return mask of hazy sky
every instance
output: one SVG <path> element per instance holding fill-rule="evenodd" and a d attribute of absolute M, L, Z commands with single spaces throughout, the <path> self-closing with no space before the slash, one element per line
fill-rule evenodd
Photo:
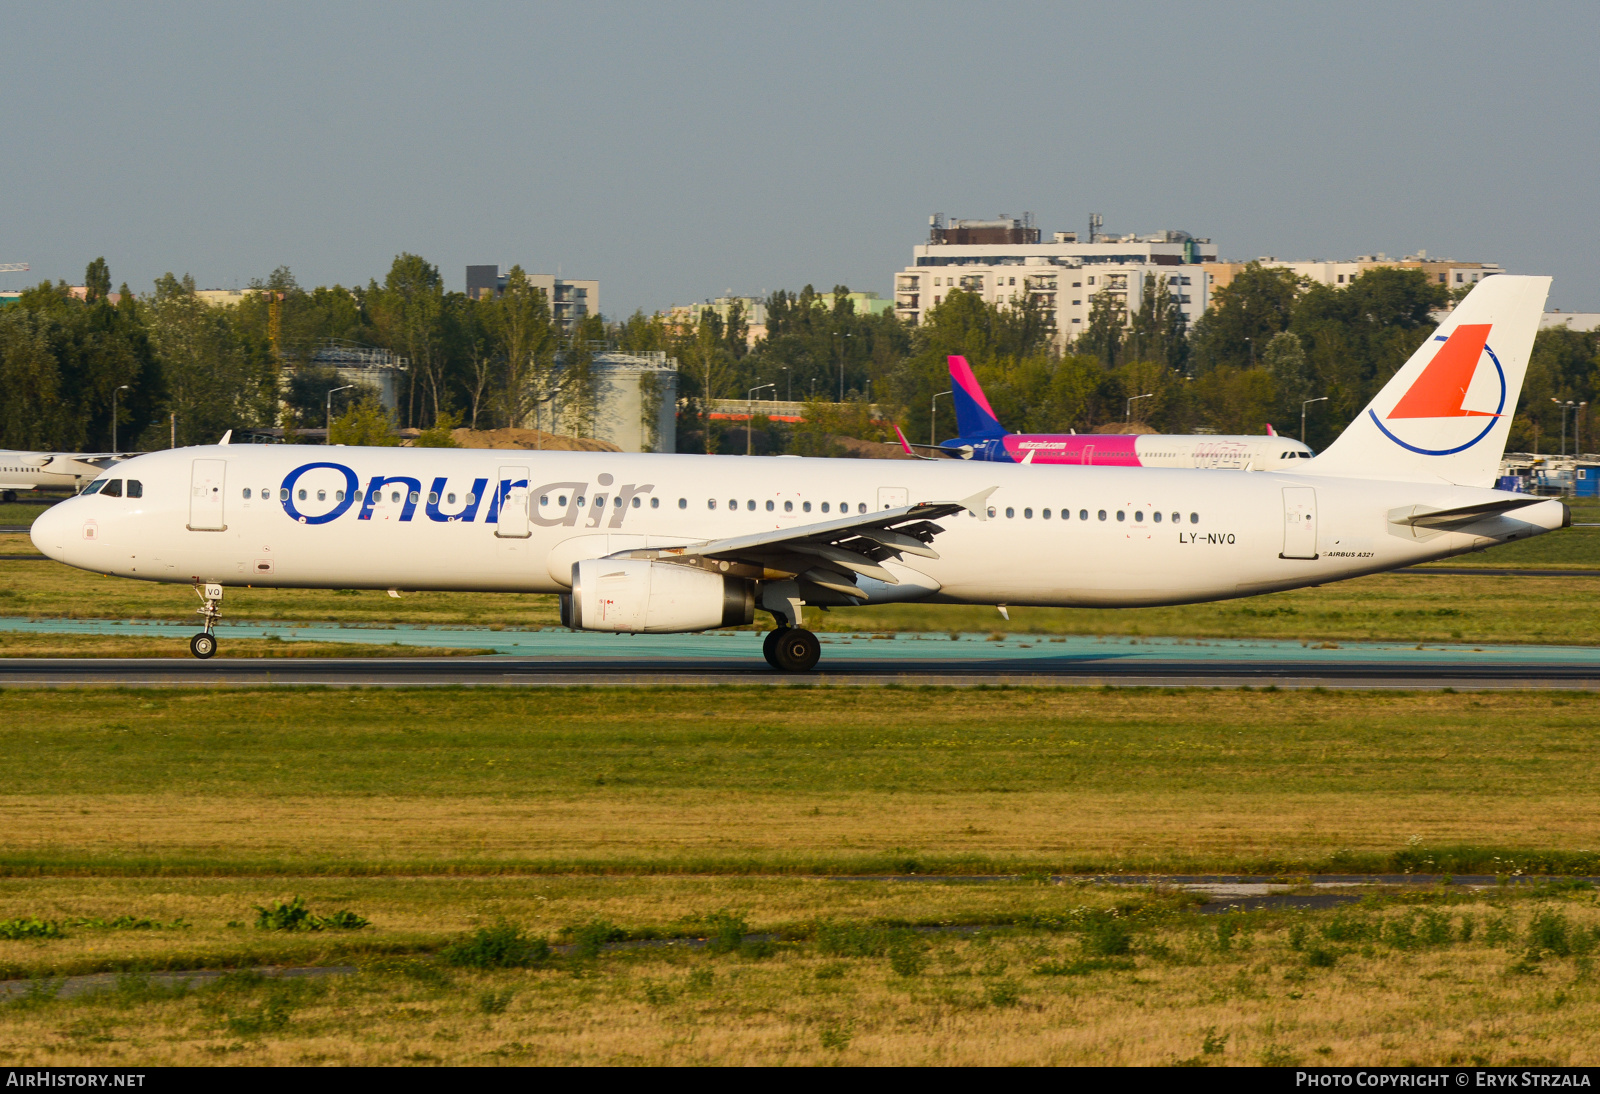
<path fill-rule="evenodd" d="M 460 290 L 466 264 L 484 262 L 600 279 L 602 308 L 611 317 L 722 294 L 841 283 L 886 294 L 935 211 L 966 218 L 1032 211 L 1041 229 L 1083 229 L 1092 210 L 1115 232 L 1180 228 L 1217 240 L 1223 257 L 1338 257 L 1417 250 L 1555 276 L 1552 306 L 1600 311 L 1600 5 L 1447 3 L 773 4 L 222 3 L 0 3 L 0 261 L 30 261 L 29 276 L 81 280 L 86 261 L 104 254 L 114 277 L 144 292 L 161 272 L 191 272 L 202 287 L 234 287 L 285 263 L 305 286 L 381 278 L 398 251 L 422 253 Z"/>

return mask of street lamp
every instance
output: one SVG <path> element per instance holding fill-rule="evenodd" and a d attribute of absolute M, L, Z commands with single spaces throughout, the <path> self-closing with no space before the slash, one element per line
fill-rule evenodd
<path fill-rule="evenodd" d="M 1575 430 L 1574 453 L 1575 457 L 1581 458 L 1581 412 L 1587 405 L 1587 401 L 1583 401 L 1578 403 L 1574 411 L 1574 432 Z"/>
<path fill-rule="evenodd" d="M 936 446 L 936 399 L 942 396 L 954 394 L 952 389 L 934 394 L 930 402 L 930 446 Z"/>
<path fill-rule="evenodd" d="M 790 373 L 789 366 L 780 366 L 784 374 L 784 378 L 786 383 L 786 401 L 792 402 L 792 377 Z"/>
<path fill-rule="evenodd" d="M 840 332 L 839 377 L 839 402 L 844 403 L 844 384 L 845 348 L 847 344 L 844 340 L 852 336 L 851 332 Z"/>
<path fill-rule="evenodd" d="M 352 384 L 333 388 L 328 391 L 326 397 L 325 444 L 331 444 L 331 409 L 332 395 L 336 392 L 353 388 L 357 386 Z"/>
<path fill-rule="evenodd" d="M 130 389 L 131 385 L 124 384 L 113 389 L 112 440 L 112 451 L 116 452 L 118 448 L 118 392 Z"/>
<path fill-rule="evenodd" d="M 1139 400 L 1153 397 L 1154 393 L 1148 393 L 1128 398 L 1125 410 L 1125 421 L 1131 422 L 1131 406 L 1132 402 Z"/>
<path fill-rule="evenodd" d="M 1567 410 L 1576 408 L 1577 404 L 1570 400 L 1563 402 L 1556 398 L 1552 397 L 1551 401 L 1560 408 L 1562 429 L 1562 440 L 1561 455 L 1565 457 Z"/>
<path fill-rule="evenodd" d="M 1312 399 L 1304 400 L 1302 404 L 1302 418 L 1301 441 L 1305 444 L 1306 430 L 1306 414 L 1307 408 L 1310 404 L 1328 400 L 1329 397 L 1320 397 Z"/>
<path fill-rule="evenodd" d="M 753 454 L 753 397 L 756 392 L 764 389 L 775 388 L 775 384 L 767 383 L 748 390 L 747 397 L 747 424 L 746 428 L 747 438 L 747 456 Z"/>

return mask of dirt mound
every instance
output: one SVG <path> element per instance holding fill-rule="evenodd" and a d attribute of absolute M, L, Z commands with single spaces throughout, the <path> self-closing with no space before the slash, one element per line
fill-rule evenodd
<path fill-rule="evenodd" d="M 1119 435 L 1148 435 L 1157 434 L 1159 431 L 1143 423 L 1137 422 L 1125 423 L 1110 423 L 1095 427 L 1091 432 L 1098 435 L 1112 434 Z"/>
<path fill-rule="evenodd" d="M 602 440 L 550 434 L 539 430 L 507 427 L 491 430 L 454 429 L 451 434 L 456 443 L 465 448 L 564 451 L 621 452 L 617 445 Z"/>

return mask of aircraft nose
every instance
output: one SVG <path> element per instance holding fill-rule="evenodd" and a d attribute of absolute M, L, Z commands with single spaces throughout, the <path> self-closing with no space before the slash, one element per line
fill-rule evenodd
<path fill-rule="evenodd" d="M 30 528 L 30 538 L 40 552 L 57 561 L 65 561 L 64 556 L 70 539 L 68 533 L 73 520 L 71 510 L 75 505 L 76 499 L 69 499 L 47 509 L 35 519 Z"/>

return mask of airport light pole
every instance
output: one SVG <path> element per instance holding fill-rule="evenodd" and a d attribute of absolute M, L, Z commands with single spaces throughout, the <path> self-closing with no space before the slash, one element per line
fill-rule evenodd
<path fill-rule="evenodd" d="M 1551 401 L 1559 407 L 1561 415 L 1562 438 L 1561 447 L 1561 455 L 1565 457 L 1567 412 L 1569 408 L 1575 408 L 1577 404 L 1570 400 L 1563 403 L 1561 400 L 1552 397 Z"/>
<path fill-rule="evenodd" d="M 112 451 L 116 452 L 118 448 L 118 392 L 130 389 L 131 385 L 124 384 L 113 389 L 112 438 Z"/>
<path fill-rule="evenodd" d="M 1148 393 L 1128 398 L 1125 409 L 1125 421 L 1131 422 L 1131 408 L 1132 402 L 1153 397 L 1154 393 Z"/>
<path fill-rule="evenodd" d="M 1312 404 L 1323 401 L 1327 401 L 1329 397 L 1320 397 L 1312 399 L 1304 400 L 1302 404 L 1302 424 L 1300 440 L 1305 444 L 1306 430 L 1306 421 L 1307 407 Z"/>
<path fill-rule="evenodd" d="M 753 455 L 753 408 L 754 394 L 761 390 L 771 388 L 775 390 L 775 384 L 767 383 L 750 389 L 747 395 L 747 423 L 746 427 L 747 439 L 747 455 Z"/>
<path fill-rule="evenodd" d="M 939 397 L 953 394 L 953 389 L 934 394 L 930 402 L 930 446 L 936 446 L 936 402 Z"/>
<path fill-rule="evenodd" d="M 351 384 L 333 388 L 328 391 L 326 397 L 325 444 L 331 444 L 331 409 L 332 395 L 338 391 L 347 390 L 359 386 Z"/>
<path fill-rule="evenodd" d="M 784 375 L 786 387 L 786 401 L 792 402 L 792 377 L 790 373 L 789 366 L 780 366 Z"/>
<path fill-rule="evenodd" d="M 1578 403 L 1574 411 L 1574 431 L 1575 429 L 1574 453 L 1575 457 L 1581 457 L 1581 413 L 1587 406 L 1587 401 L 1583 401 Z"/>
<path fill-rule="evenodd" d="M 842 332 L 838 335 L 840 339 L 839 366 L 839 403 L 844 403 L 844 376 L 846 339 L 852 336 L 850 332 Z"/>

